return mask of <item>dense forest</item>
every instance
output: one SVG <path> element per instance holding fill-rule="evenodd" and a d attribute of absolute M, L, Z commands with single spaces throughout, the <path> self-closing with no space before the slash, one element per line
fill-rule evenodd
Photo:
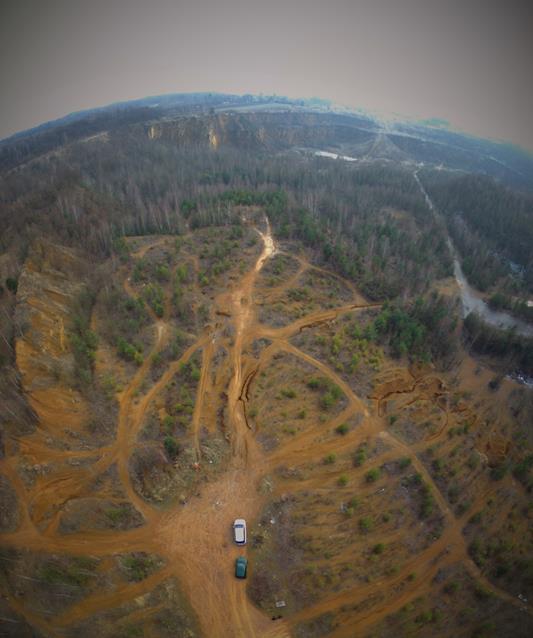
<path fill-rule="evenodd" d="M 462 258 L 463 271 L 471 283 L 480 290 L 486 291 L 497 285 L 509 293 L 519 294 L 533 289 L 533 198 L 510 190 L 487 176 L 459 175 L 428 170 L 421 174 L 425 187 L 440 212 L 445 215 L 449 232 Z"/>
<path fill-rule="evenodd" d="M 200 148 L 182 148 L 132 135 L 116 133 L 108 140 L 74 144 L 57 154 L 35 161 L 24 169 L 6 176 L 1 193 L 0 222 L 5 229 L 0 240 L 4 250 L 15 241 L 26 243 L 43 231 L 67 243 L 83 246 L 96 254 L 110 254 L 115 238 L 120 235 L 169 232 L 180 234 L 189 226 L 226 223 L 229 209 L 248 200 L 234 194 L 243 191 L 258 193 L 284 192 L 278 206 L 270 209 L 277 235 L 282 239 L 301 239 L 315 251 L 316 259 L 329 264 L 359 283 L 370 298 L 382 299 L 425 291 L 432 280 L 451 273 L 451 262 L 446 244 L 446 229 L 430 216 L 411 173 L 405 169 L 377 164 L 356 168 L 318 158 L 306 161 L 285 157 L 247 153 L 229 148 L 219 149 L 216 153 Z M 222 197 L 229 190 L 233 195 Z"/>
<path fill-rule="evenodd" d="M 530 320 L 531 313 L 524 300 L 533 287 L 533 205 L 530 197 L 514 193 L 489 178 L 423 169 L 419 177 L 442 215 L 432 215 L 409 166 L 379 161 L 357 164 L 292 153 L 273 153 L 222 146 L 215 151 L 201 144 L 178 145 L 167 139 L 150 139 L 140 122 L 143 116 L 141 108 L 115 118 L 104 134 L 84 141 L 74 141 L 4 174 L 0 194 L 0 252 L 9 251 L 20 266 L 32 241 L 42 235 L 84 250 L 97 259 L 120 253 L 120 236 L 167 233 L 179 235 L 198 227 L 238 223 L 239 206 L 263 205 L 279 242 L 303 242 L 315 261 L 352 280 L 369 300 L 393 302 L 384 312 L 376 328 L 378 339 L 388 342 L 394 355 L 406 354 L 424 359 L 443 360 L 452 356 L 455 325 L 455 310 L 429 294 L 436 280 L 452 275 L 452 258 L 447 243 L 448 231 L 461 256 L 465 275 L 478 289 L 491 292 L 490 304 Z M 110 115 L 96 115 L 85 124 L 88 133 L 101 131 Z M 61 134 L 76 124 L 44 132 L 53 146 L 60 143 Z M 485 341 L 478 335 L 472 342 L 474 348 L 499 354 L 500 347 L 481 346 Z M 521 354 L 512 359 L 527 367 L 529 358 Z M 24 154 L 24 140 L 13 147 Z M 472 335 L 473 319 L 466 330 Z"/>

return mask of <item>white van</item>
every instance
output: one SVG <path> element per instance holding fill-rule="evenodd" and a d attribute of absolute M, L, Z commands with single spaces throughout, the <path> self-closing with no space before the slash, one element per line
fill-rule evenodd
<path fill-rule="evenodd" d="M 246 545 L 246 521 L 243 519 L 236 519 L 233 524 L 233 530 L 234 540 L 236 544 L 241 545 Z"/>

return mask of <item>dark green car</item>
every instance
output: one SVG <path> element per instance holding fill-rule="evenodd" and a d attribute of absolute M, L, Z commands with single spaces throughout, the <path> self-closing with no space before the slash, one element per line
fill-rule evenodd
<path fill-rule="evenodd" d="M 235 565 L 235 576 L 242 579 L 246 578 L 247 568 L 247 559 L 244 557 L 237 557 Z"/>

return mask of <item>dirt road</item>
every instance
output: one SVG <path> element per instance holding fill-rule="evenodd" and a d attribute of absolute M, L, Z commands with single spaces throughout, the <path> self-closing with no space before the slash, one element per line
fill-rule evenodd
<path fill-rule="evenodd" d="M 416 596 L 425 587 L 441 564 L 433 561 L 449 547 L 444 562 L 463 560 L 472 576 L 498 596 L 520 607 L 524 606 L 486 581 L 469 558 L 461 529 L 463 521 L 456 518 L 423 464 L 415 458 L 414 466 L 431 488 L 447 523 L 441 538 L 386 582 L 377 582 L 323 598 L 318 604 L 292 617 L 290 623 L 278 620 L 274 623 L 251 603 L 246 594 L 246 582 L 234 578 L 234 560 L 239 555 L 246 555 L 246 548 L 237 548 L 231 541 L 231 523 L 240 516 L 252 523 L 257 520 L 266 499 L 258 489 L 262 478 L 280 463 L 313 458 L 322 453 L 319 443 L 311 445 L 319 429 L 313 429 L 270 454 L 260 449 L 245 416 L 247 389 L 258 370 L 277 352 L 286 352 L 318 370 L 341 388 L 349 405 L 326 426 L 334 427 L 355 413 L 363 416 L 362 426 L 349 436 L 354 445 L 371 435 L 384 437 L 399 456 L 413 451 L 390 433 L 384 433 L 378 403 L 372 415 L 366 404 L 333 369 L 294 346 L 288 339 L 302 330 L 378 304 L 364 304 L 351 285 L 353 303 L 303 316 L 281 329 L 259 324 L 253 298 L 259 272 L 277 250 L 267 220 L 264 231 L 259 231 L 264 247 L 252 268 L 215 299 L 212 314 L 220 320 L 209 325 L 176 361 L 171 362 L 160 378 L 142 393 L 155 356 L 168 344 L 171 289 L 167 291 L 163 318 L 152 315 L 155 337 L 150 351 L 128 385 L 118 394 L 119 416 L 115 442 L 96 451 L 100 459 L 88 470 L 53 472 L 37 481 L 35 489 L 26 487 L 17 477 L 14 456 L 0 460 L 1 471 L 12 479 L 23 511 L 19 532 L 0 535 L 3 545 L 56 553 L 74 554 L 88 552 L 95 556 L 106 556 L 118 552 L 138 551 L 153 552 L 165 558 L 166 566 L 141 582 L 122 586 L 110 595 L 96 594 L 76 603 L 53 620 L 38 617 L 21 603 L 15 603 L 17 611 L 50 637 L 99 611 L 114 608 L 149 591 L 171 576 L 177 577 L 199 619 L 204 635 L 210 638 L 281 638 L 290 636 L 297 623 L 327 611 L 334 611 L 368 597 L 385 584 L 394 593 L 394 584 L 416 568 L 420 578 L 358 620 L 368 627 Z M 162 511 L 139 496 L 131 484 L 129 462 L 146 412 L 180 368 L 201 348 L 202 361 L 192 422 L 197 463 L 203 463 L 199 428 L 208 398 L 222 402 L 219 388 L 210 392 L 214 356 L 222 342 L 229 347 L 227 364 L 231 370 L 227 387 L 227 435 L 231 444 L 231 460 L 226 471 L 185 503 Z M 110 531 L 61 535 L 56 530 L 62 506 L 71 499 L 90 494 L 92 480 L 115 463 L 128 499 L 144 517 L 144 526 L 125 532 Z M 56 461 L 61 455 L 35 438 L 20 439 L 27 454 L 40 464 Z M 262 338 L 273 341 L 258 362 L 246 354 L 252 342 Z M 36 524 L 54 502 L 56 517 L 44 530 Z M 141 247 L 138 257 L 171 239 L 160 238 Z M 124 288 L 130 296 L 137 295 L 125 272 Z M 301 259 L 297 275 L 313 267 Z M 338 635 L 352 635 L 353 626 L 347 625 Z M 448 420 L 435 436 L 436 440 L 444 435 Z M 230 327 L 233 335 L 230 343 L 224 336 Z"/>

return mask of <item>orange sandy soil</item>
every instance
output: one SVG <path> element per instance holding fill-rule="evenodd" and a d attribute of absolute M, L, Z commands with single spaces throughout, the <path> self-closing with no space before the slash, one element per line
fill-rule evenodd
<path fill-rule="evenodd" d="M 376 348 L 361 355 L 361 366 L 353 372 L 342 352 L 332 356 L 329 343 L 338 332 L 347 344 L 350 325 L 364 325 L 380 305 L 367 303 L 350 283 L 309 263 L 303 255 L 278 253 L 267 221 L 256 225 L 262 253 L 250 246 L 242 264 L 200 289 L 197 274 L 202 267 L 198 239 L 189 236 L 174 266 L 186 259 L 195 275 L 189 285 L 195 320 L 181 354 L 153 378 L 154 355 L 165 351 L 178 324 L 172 314 L 172 288 L 166 284 L 163 316 L 152 313 L 148 350 L 141 365 L 121 364 L 110 347 L 100 344 L 95 374 L 115 374 L 119 411 L 115 435 L 105 445 L 82 449 L 50 445 L 50 436 L 62 438 L 57 424 L 68 417 L 69 429 L 81 432 L 86 408 L 82 398 L 63 386 L 30 397 L 42 425 L 30 436 L 8 441 L 0 469 L 19 511 L 0 536 L 5 561 L 13 561 L 35 584 L 23 588 L 10 573 L 2 578 L 4 617 L 17 621 L 22 636 L 25 622 L 46 637 L 89 635 L 128 636 L 280 637 L 285 636 L 386 636 L 403 626 L 399 635 L 471 635 L 481 614 L 492 615 L 480 596 L 472 595 L 474 613 L 465 621 L 415 620 L 416 612 L 441 601 L 449 615 L 460 608 L 458 599 L 480 587 L 503 619 L 512 617 L 522 633 L 490 633 L 478 635 L 526 635 L 532 626 L 532 609 L 506 581 L 500 583 L 472 560 L 468 548 L 473 531 L 472 515 L 484 510 L 490 534 L 497 534 L 501 520 L 486 510 L 510 511 L 528 502 L 524 488 L 509 475 L 495 483 L 488 478 L 489 467 L 513 452 L 513 427 L 504 404 L 514 385 L 505 381 L 496 398 L 487 389 L 488 373 L 468 359 L 452 376 L 427 368 L 400 367 Z M 43 586 L 35 562 L 38 555 L 58 560 L 91 558 L 90 578 L 51 614 L 35 603 Z M 198 361 L 199 375 L 192 389 L 195 404 L 179 439 L 181 450 L 173 465 L 167 457 L 158 435 L 145 434 L 150 424 L 169 416 L 185 363 Z M 133 582 L 117 573 L 117 556 L 136 552 L 156 557 L 152 572 Z M 173 237 L 132 239 L 134 259 L 145 258 L 158 249 L 172 253 Z M 132 470 L 132 456 L 153 448 L 166 471 L 140 475 Z M 242 549 L 232 545 L 231 523 L 242 516 L 249 524 L 249 545 Z M 233 577 L 234 559 L 242 553 L 250 558 L 248 584 Z M 32 349 L 23 340 L 17 344 L 18 365 L 31 377 Z M 444 576 L 459 571 L 465 594 L 442 593 Z M 131 263 L 120 270 L 125 293 L 136 298 L 143 290 L 131 280 Z M 66 347 L 61 323 L 49 334 L 49 349 Z M 418 516 L 424 494 L 421 485 L 432 495 L 432 513 L 423 519 Z M 340 392 L 334 405 L 325 407 L 322 394 L 334 385 Z M 196 321 L 199 299 L 210 304 L 207 321 Z M 113 506 L 123 512 L 117 526 L 104 524 Z M 155 497 L 158 478 L 169 483 L 163 496 Z M 511 535 L 528 533 L 521 518 Z M 322 379 L 322 389 L 308 385 L 313 377 Z M 35 468 L 29 479 L 20 466 Z M 372 480 L 367 473 L 373 468 L 380 470 Z M 521 550 L 532 551 L 524 538 Z"/>

